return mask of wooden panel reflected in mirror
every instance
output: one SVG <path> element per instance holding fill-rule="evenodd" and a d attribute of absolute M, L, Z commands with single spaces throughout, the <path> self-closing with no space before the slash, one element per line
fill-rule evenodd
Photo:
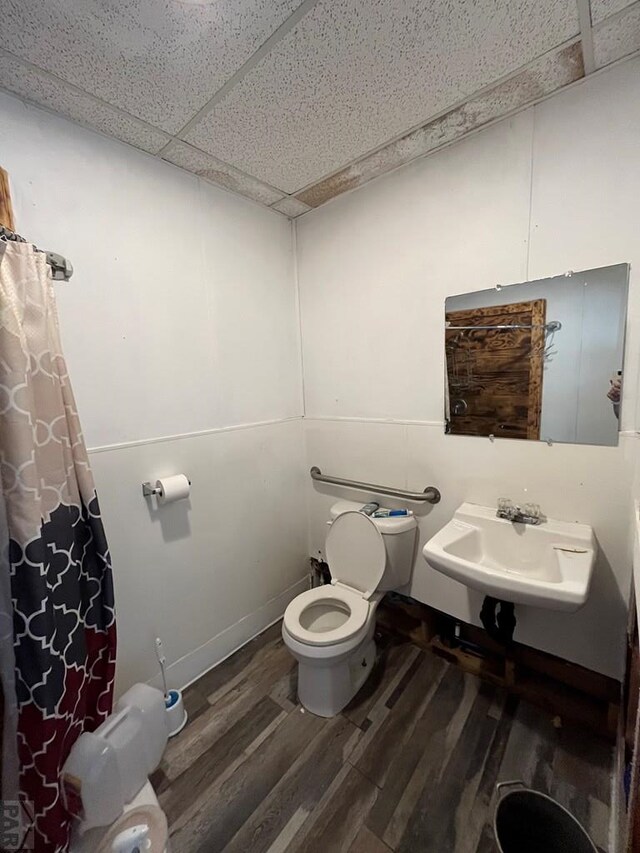
<path fill-rule="evenodd" d="M 615 446 L 618 442 L 623 378 L 623 356 L 629 269 L 628 263 L 449 297 L 445 306 L 445 425 L 449 434 Z"/>
<path fill-rule="evenodd" d="M 448 426 L 451 434 L 540 439 L 546 299 L 525 302 L 446 312 L 446 342 L 449 407 Z"/>

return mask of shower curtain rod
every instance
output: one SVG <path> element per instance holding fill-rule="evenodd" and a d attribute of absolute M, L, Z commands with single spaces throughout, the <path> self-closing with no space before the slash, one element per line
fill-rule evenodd
<path fill-rule="evenodd" d="M 66 258 L 56 253 L 44 250 L 41 250 L 34 246 L 34 250 L 45 253 L 46 261 L 52 269 L 52 280 L 60 280 L 69 281 L 73 274 L 73 266 Z M 6 226 L 0 224 L 0 241 L 15 242 L 20 242 L 24 243 L 28 242 L 25 238 L 20 235 Z"/>
<path fill-rule="evenodd" d="M 490 325 L 477 325 L 457 326 L 445 325 L 445 330 L 492 330 L 496 329 L 501 330 L 516 330 L 542 328 L 550 332 L 559 331 L 562 327 L 561 321 L 551 321 L 544 324 L 512 324 Z"/>

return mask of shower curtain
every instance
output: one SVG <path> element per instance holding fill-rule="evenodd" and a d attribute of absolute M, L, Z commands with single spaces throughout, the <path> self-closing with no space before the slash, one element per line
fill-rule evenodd
<path fill-rule="evenodd" d="M 0 243 L 0 477 L 2 489 L 0 504 L 0 542 L 0 676 L 4 701 L 2 801 L 18 797 L 32 823 L 32 848 L 40 853 L 61 853 L 67 849 L 71 820 L 63 805 L 59 783 L 60 769 L 74 741 L 84 730 L 93 730 L 111 711 L 115 661 L 116 631 L 110 558 L 90 467 L 61 348 L 53 287 L 45 256 L 27 243 Z"/>

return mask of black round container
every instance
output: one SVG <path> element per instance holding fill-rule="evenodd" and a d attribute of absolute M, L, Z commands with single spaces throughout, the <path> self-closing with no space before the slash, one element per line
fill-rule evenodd
<path fill-rule="evenodd" d="M 494 816 L 494 832 L 500 853 L 597 853 L 596 848 L 581 825 L 564 807 L 547 795 L 528 788 L 521 782 L 498 783 L 498 793 L 499 797 Z M 501 793 L 505 787 L 512 788 L 506 793 Z"/>

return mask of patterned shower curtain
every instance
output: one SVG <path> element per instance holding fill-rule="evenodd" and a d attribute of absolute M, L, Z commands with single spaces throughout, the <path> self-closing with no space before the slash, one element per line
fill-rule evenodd
<path fill-rule="evenodd" d="M 40 853 L 61 853 L 67 849 L 71 821 L 63 808 L 58 775 L 73 742 L 85 730 L 93 730 L 111 712 L 115 659 L 116 631 L 110 558 L 85 445 L 61 348 L 53 287 L 45 256 L 26 243 L 0 243 L 0 477 L 3 491 L 0 503 L 0 536 L 6 538 L 0 563 L 0 672 L 4 701 L 2 800 L 12 799 L 17 785 L 27 814 L 33 813 L 33 848 Z M 7 615 L 12 613 L 12 631 L 7 629 Z"/>

